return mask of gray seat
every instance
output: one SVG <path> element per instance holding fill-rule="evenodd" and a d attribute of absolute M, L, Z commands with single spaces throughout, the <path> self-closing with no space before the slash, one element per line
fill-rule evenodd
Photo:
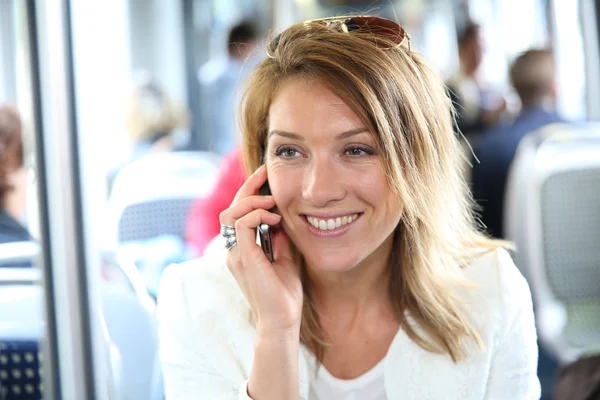
<path fill-rule="evenodd" d="M 164 392 L 158 354 L 157 325 L 155 311 L 155 304 L 146 291 L 138 272 L 133 266 L 117 264 L 126 284 L 102 281 L 101 290 L 101 324 L 110 365 L 107 378 L 108 391 L 111 400 L 163 400 Z M 44 297 L 40 281 L 40 269 L 15 267 L 11 263 L 19 264 L 28 257 L 30 261 L 36 257 L 39 250 L 36 246 L 11 244 L 11 246 L 0 245 L 0 295 L 0 399 L 41 399 L 41 389 L 39 348 L 45 332 Z"/>
<path fill-rule="evenodd" d="M 29 268 L 12 268 L 6 266 L 0 269 L 0 399 L 41 399 L 43 391 L 41 380 L 41 361 L 39 344 L 43 337 L 44 328 L 42 287 L 37 284 L 39 276 L 36 270 Z"/>
<path fill-rule="evenodd" d="M 507 238 L 514 241 L 517 245 L 516 262 L 529 282 L 533 297 L 540 343 L 562 363 L 568 363 L 585 354 L 600 352 L 600 125 L 596 124 L 580 125 L 557 125 L 546 127 L 525 137 L 519 147 L 510 171 L 507 184 L 505 204 L 505 223 Z"/>
<path fill-rule="evenodd" d="M 119 372 L 120 400 L 160 400 L 164 398 L 164 393 L 160 363 L 158 356 L 158 337 L 156 317 L 154 311 L 141 302 L 134 292 L 124 290 L 123 286 L 102 285 L 102 311 L 108 334 L 112 343 L 118 352 L 119 364 Z"/>
<path fill-rule="evenodd" d="M 185 232 L 185 221 L 190 205 L 194 200 L 207 194 L 212 188 L 217 177 L 220 159 L 220 155 L 204 152 L 177 152 L 149 155 L 127 165 L 117 174 L 109 202 L 109 213 L 111 228 L 115 247 L 125 242 L 145 240 L 162 235 L 172 235 L 183 239 Z"/>

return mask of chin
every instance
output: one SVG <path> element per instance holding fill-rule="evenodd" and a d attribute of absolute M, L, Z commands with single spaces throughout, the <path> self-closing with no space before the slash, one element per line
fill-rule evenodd
<path fill-rule="evenodd" d="M 315 270 L 325 272 L 345 272 L 350 270 L 360 263 L 361 259 L 356 252 L 348 249 L 335 249 L 328 248 L 321 251 L 315 251 L 303 252 L 304 257 L 308 266 Z"/>

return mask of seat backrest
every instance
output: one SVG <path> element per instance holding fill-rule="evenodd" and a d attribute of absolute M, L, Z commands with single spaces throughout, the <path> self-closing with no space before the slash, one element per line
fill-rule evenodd
<path fill-rule="evenodd" d="M 147 399 L 152 400 L 160 400 L 164 395 L 160 362 L 158 356 L 158 344 L 157 323 L 155 314 L 141 303 L 135 293 L 131 291 L 127 291 L 121 286 L 104 285 L 102 289 L 102 305 L 104 320 L 111 341 L 118 351 L 120 360 L 120 388 L 123 400 Z"/>
<path fill-rule="evenodd" d="M 5 265 L 0 271 L 0 399 L 20 398 L 35 399 L 41 398 L 42 394 L 39 349 L 39 343 L 43 336 L 44 329 L 43 306 L 43 296 L 42 287 L 38 284 L 39 276 L 38 271 L 32 268 L 12 268 Z"/>
<path fill-rule="evenodd" d="M 515 241 L 518 249 L 516 261 L 531 286 L 534 301 L 540 341 L 563 362 L 570 362 L 583 353 L 600 350 L 600 124 L 581 125 L 558 125 L 547 127 L 525 137 L 520 145 L 510 171 L 507 186 L 505 204 L 505 223 L 507 238 Z"/>
<path fill-rule="evenodd" d="M 110 222 L 116 236 L 116 243 L 144 240 L 163 235 L 174 235 L 183 239 L 185 230 L 185 220 L 189 207 L 194 200 L 208 194 L 214 185 L 218 172 L 220 156 L 204 152 L 177 152 L 149 155 L 127 165 L 117 174 L 109 202 Z"/>
<path fill-rule="evenodd" d="M 7 267 L 13 268 L 26 267 L 32 267 L 39 253 L 39 246 L 37 243 L 30 241 L 25 241 L 19 242 L 0 243 L 0 268 Z"/>

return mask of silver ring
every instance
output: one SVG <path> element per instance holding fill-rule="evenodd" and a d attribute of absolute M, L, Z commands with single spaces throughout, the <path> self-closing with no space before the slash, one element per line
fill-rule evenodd
<path fill-rule="evenodd" d="M 222 224 L 221 225 L 221 235 L 224 237 L 235 236 L 235 227 L 233 226 Z"/>
<path fill-rule="evenodd" d="M 237 243 L 236 237 L 234 233 L 233 235 L 225 236 L 224 235 L 225 241 L 225 247 L 228 251 L 229 250 L 234 247 Z"/>

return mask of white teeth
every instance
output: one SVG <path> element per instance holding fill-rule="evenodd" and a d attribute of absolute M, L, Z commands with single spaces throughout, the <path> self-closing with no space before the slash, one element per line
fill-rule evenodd
<path fill-rule="evenodd" d="M 313 217 L 307 216 L 307 219 L 310 224 L 316 228 L 322 230 L 332 230 L 338 228 L 342 226 L 350 223 L 354 221 L 358 218 L 358 214 L 353 214 L 355 215 L 339 217 L 326 220 L 320 219 Z"/>

